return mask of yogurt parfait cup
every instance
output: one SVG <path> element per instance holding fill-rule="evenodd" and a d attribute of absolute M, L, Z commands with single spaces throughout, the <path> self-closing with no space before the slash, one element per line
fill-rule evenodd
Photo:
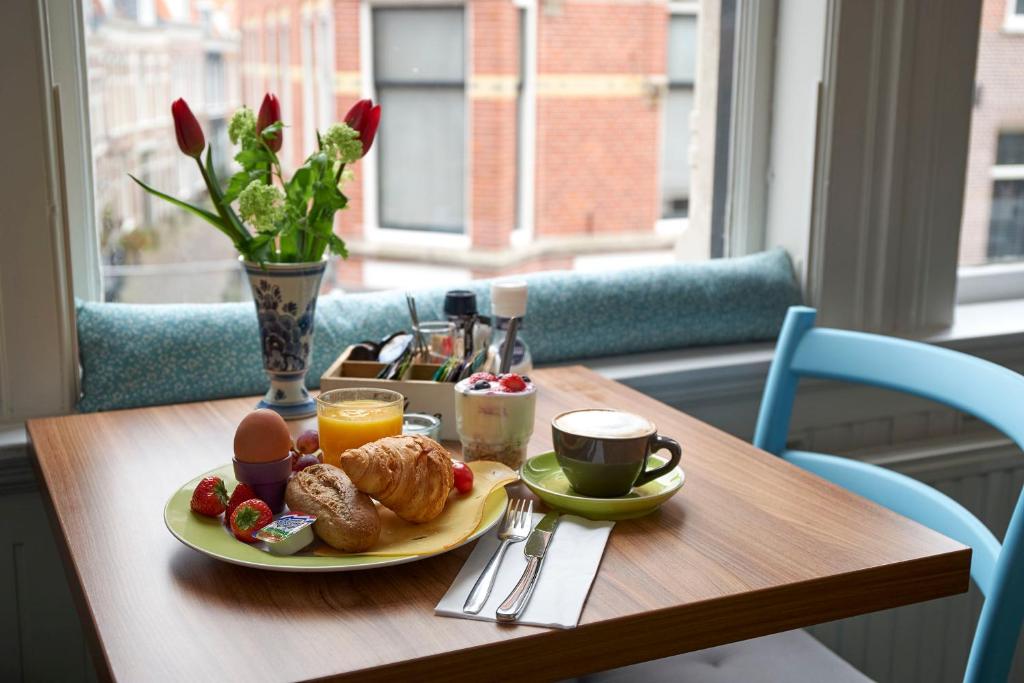
<path fill-rule="evenodd" d="M 516 470 L 525 462 L 528 443 L 533 431 L 536 401 L 536 388 L 532 382 L 517 375 L 497 377 L 482 372 L 459 382 L 455 387 L 455 408 L 457 429 L 462 446 L 463 461 L 483 460 L 500 462 Z"/>

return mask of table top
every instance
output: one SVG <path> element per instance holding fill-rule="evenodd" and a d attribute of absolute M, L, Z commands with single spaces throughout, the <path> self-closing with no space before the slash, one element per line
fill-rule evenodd
<path fill-rule="evenodd" d="M 355 677 L 370 680 L 398 677 L 419 679 L 560 678 L 967 591 L 971 550 L 637 392 L 580 367 L 541 369 L 532 373 L 539 390 L 532 454 L 551 449 L 550 419 L 559 412 L 577 407 L 615 407 L 643 414 L 682 444 L 687 483 L 677 495 L 650 517 L 617 523 L 577 629 L 561 630 L 439 617 L 432 612 L 468 555 L 470 546 L 414 563 L 377 570 L 331 574 L 288 574 L 255 570 L 218 562 L 183 546 L 164 529 L 163 503 L 183 482 L 230 459 L 234 427 L 255 399 L 238 399 L 32 420 L 27 426 L 58 533 L 72 567 L 83 618 L 96 641 L 99 673 L 123 680 L 205 680 L 214 669 L 229 678 L 257 681 Z"/>

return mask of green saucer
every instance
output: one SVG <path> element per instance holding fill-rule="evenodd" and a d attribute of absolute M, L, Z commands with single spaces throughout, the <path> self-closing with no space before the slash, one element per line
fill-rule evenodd
<path fill-rule="evenodd" d="M 572 489 L 557 461 L 554 452 L 548 452 L 526 460 L 521 469 L 521 478 L 530 489 L 548 505 L 561 511 L 578 515 L 595 520 L 624 520 L 643 516 L 654 511 L 678 491 L 685 483 L 685 474 L 679 466 L 672 472 L 641 487 L 634 488 L 628 495 L 615 498 L 597 498 L 580 495 Z M 655 454 L 651 459 L 663 463 L 668 460 Z"/>

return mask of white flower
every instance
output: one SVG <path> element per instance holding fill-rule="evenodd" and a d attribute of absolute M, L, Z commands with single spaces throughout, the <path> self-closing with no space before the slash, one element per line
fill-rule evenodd
<path fill-rule="evenodd" d="M 363 155 L 363 149 L 358 131 L 343 123 L 337 123 L 330 126 L 322 138 L 323 151 L 331 159 L 347 164 L 359 160 Z"/>
<path fill-rule="evenodd" d="M 256 118 L 252 111 L 247 106 L 243 106 L 231 116 L 228 128 L 228 134 L 230 141 L 234 144 L 239 144 L 240 141 L 255 137 L 256 123 Z"/>
<path fill-rule="evenodd" d="M 274 233 L 277 229 L 277 224 L 284 218 L 285 212 L 284 202 L 285 196 L 281 189 L 275 186 L 265 184 L 258 180 L 253 180 L 238 196 L 239 212 L 243 218 L 253 225 L 258 232 L 265 233 Z"/>

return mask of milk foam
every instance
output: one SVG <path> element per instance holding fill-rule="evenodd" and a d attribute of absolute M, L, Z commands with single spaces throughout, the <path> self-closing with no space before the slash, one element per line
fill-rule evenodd
<path fill-rule="evenodd" d="M 576 435 L 603 438 L 628 438 L 649 435 L 655 431 L 655 426 L 645 418 L 630 413 L 610 410 L 581 410 L 565 414 L 555 419 L 555 426 L 562 431 Z"/>

